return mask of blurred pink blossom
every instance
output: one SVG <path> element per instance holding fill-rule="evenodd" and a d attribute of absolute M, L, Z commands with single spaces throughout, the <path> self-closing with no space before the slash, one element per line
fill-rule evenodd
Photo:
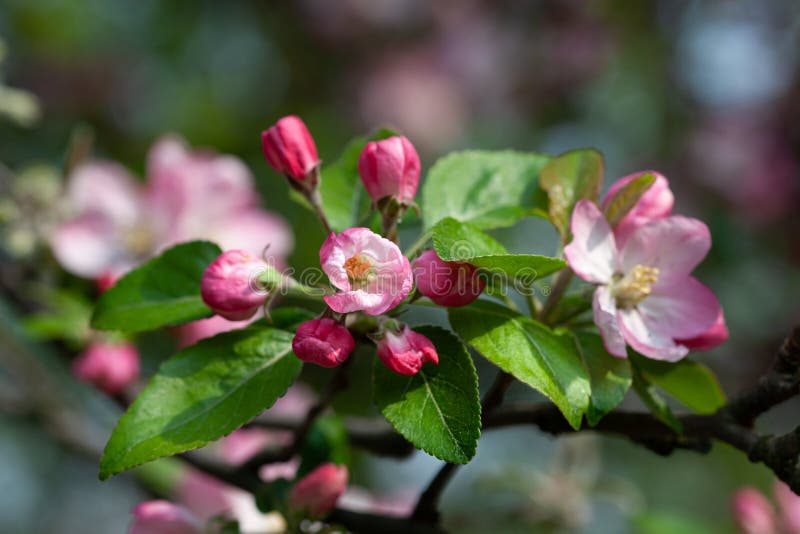
<path fill-rule="evenodd" d="M 203 530 L 202 522 L 188 510 L 182 506 L 165 500 L 153 500 L 140 503 L 132 510 L 133 519 L 129 529 L 129 534 L 202 534 Z"/>
<path fill-rule="evenodd" d="M 110 395 L 115 395 L 121 393 L 138 378 L 140 370 L 139 354 L 135 346 L 130 343 L 115 343 L 99 341 L 94 341 L 73 361 L 72 372 L 79 380 L 90 383 Z"/>
<path fill-rule="evenodd" d="M 400 517 L 407 517 L 412 513 L 418 497 L 416 491 L 412 490 L 395 492 L 391 494 L 378 494 L 357 486 L 349 486 L 339 501 L 339 505 L 344 509 L 373 514 Z"/>
<path fill-rule="evenodd" d="M 238 488 L 233 487 L 205 474 L 192 470 L 185 472 L 178 485 L 175 494 L 175 499 L 184 506 L 193 514 L 204 521 L 220 516 L 238 521 L 241 533 L 249 533 L 285 532 L 285 526 L 283 520 L 276 514 L 264 514 L 258 510 L 253 495 Z"/>
<path fill-rule="evenodd" d="M 800 498 L 783 482 L 776 480 L 773 489 L 773 494 L 778 504 L 777 510 L 767 498 L 758 490 L 752 487 L 743 487 L 736 491 L 732 498 L 732 510 L 734 518 L 740 531 L 744 534 L 800 534 Z"/>
<path fill-rule="evenodd" d="M 210 239 L 225 249 L 241 248 L 260 256 L 267 244 L 269 256 L 282 261 L 293 248 L 293 235 L 283 219 L 260 208 L 251 173 L 240 160 L 235 157 L 190 149 L 182 139 L 171 135 L 161 139 L 152 147 L 148 156 L 147 181 L 142 188 L 123 166 L 111 162 L 93 161 L 78 166 L 69 177 L 66 198 L 75 216 L 59 226 L 49 238 L 56 258 L 65 269 L 78 276 L 94 279 L 117 278 L 131 268 L 171 245 L 194 239 Z"/>

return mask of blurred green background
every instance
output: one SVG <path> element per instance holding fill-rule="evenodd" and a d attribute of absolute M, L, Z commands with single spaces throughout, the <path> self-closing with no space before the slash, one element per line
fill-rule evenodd
<path fill-rule="evenodd" d="M 656 169 L 667 176 L 676 195 L 676 211 L 708 222 L 715 244 L 698 275 L 719 294 L 732 335 L 728 344 L 695 357 L 714 368 L 728 394 L 753 383 L 769 364 L 774 349 L 800 318 L 800 170 L 800 5 L 793 0 L 691 1 L 666 0 L 550 1 L 300 0 L 296 1 L 4 0 L 0 6 L 0 36 L 5 46 L 0 78 L 0 163 L 19 172 L 39 162 L 60 168 L 72 132 L 81 125 L 94 131 L 94 155 L 117 160 L 141 175 L 148 146 L 164 132 L 178 132 L 193 144 L 240 156 L 254 172 L 266 206 L 294 222 L 298 246 L 291 264 L 299 268 L 314 264 L 322 233 L 306 224 L 307 212 L 289 200 L 287 185 L 262 160 L 258 134 L 283 114 L 301 114 L 315 137 L 323 160 L 333 161 L 350 137 L 386 124 L 406 134 L 419 149 L 425 169 L 446 152 L 460 148 L 512 148 L 553 153 L 593 145 L 606 155 L 606 183 L 637 170 Z M 446 524 L 458 532 L 731 532 L 730 493 L 743 482 L 769 488 L 770 474 L 721 444 L 707 457 L 681 452 L 665 460 L 617 439 L 595 437 L 555 441 L 528 428 L 486 433 L 475 461 L 460 472 L 444 498 Z M 2 380 L 0 400 L 0 532 L 124 532 L 130 507 L 147 496 L 131 476 L 97 483 L 95 464 L 58 443 L 51 425 L 14 406 L 13 380 Z M 36 306 L 30 284 L 65 282 L 47 266 L 48 256 L 22 254 L 12 246 L 3 253 L 0 282 L 10 310 L 3 313 L 7 329 Z M 439 465 L 421 452 L 406 463 L 362 458 L 355 479 L 367 487 L 414 494 Z M 532 252 L 553 247 L 547 226 L 531 220 L 517 230 L 498 233 L 514 250 Z M 797 425 L 797 401 L 768 415 L 763 428 L 778 431 Z M 16 343 L 4 338 L 2 367 L 13 366 Z M 3 200 L 19 203 L 4 174 Z M 155 341 L 150 364 L 164 356 Z M 107 406 L 98 406 L 100 419 L 113 417 Z M 63 342 L 47 348 L 69 353 Z M 487 367 L 480 384 L 492 377 Z M 23 223 L 36 216 L 25 211 Z"/>

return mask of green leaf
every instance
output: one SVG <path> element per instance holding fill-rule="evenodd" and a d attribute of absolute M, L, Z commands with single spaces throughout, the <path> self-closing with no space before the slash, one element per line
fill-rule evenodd
<path fill-rule="evenodd" d="M 293 382 L 301 368 L 301 362 L 291 351 L 292 334 L 278 329 L 253 326 L 245 329 L 228 332 L 206 339 L 177 353 L 162 364 L 158 372 L 120 420 L 107 445 L 100 466 L 100 478 L 105 479 L 122 471 L 152 460 L 203 446 L 230 433 L 273 404 Z"/>
<path fill-rule="evenodd" d="M 200 284 L 203 272 L 222 252 L 217 245 L 206 241 L 194 241 L 177 245 L 171 248 L 128 273 L 111 288 L 102 294 L 94 310 L 91 325 L 94 329 L 137 332 L 181 324 L 210 316 L 212 312 L 203 302 L 200 293 Z"/>
<path fill-rule="evenodd" d="M 604 168 L 603 154 L 593 149 L 580 149 L 567 152 L 552 159 L 548 163 L 541 171 L 540 185 L 548 193 L 550 218 L 564 240 L 569 234 L 570 217 L 574 206 L 581 199 L 597 200 L 603 180 Z"/>
<path fill-rule="evenodd" d="M 508 278 L 525 280 L 531 283 L 538 278 L 544 277 L 565 267 L 567 263 L 560 259 L 531 254 L 509 254 L 501 244 L 472 224 L 460 222 L 449 217 L 440 221 L 433 227 L 433 241 L 435 249 L 440 258 L 446 261 L 465 261 L 490 272 L 500 274 Z"/>
<path fill-rule="evenodd" d="M 616 407 L 624 398 L 632 383 L 632 376 L 630 364 L 627 359 L 614 357 L 606 351 L 601 338 L 598 334 L 586 332 L 576 332 L 575 335 L 578 341 L 583 359 L 589 371 L 591 386 L 591 396 L 589 408 L 586 414 L 588 423 L 593 427 L 602 419 L 602 417 Z"/>
<path fill-rule="evenodd" d="M 703 414 L 712 414 L 726 404 L 726 397 L 712 371 L 702 364 L 686 359 L 672 363 L 653 360 L 636 354 L 633 357 L 633 362 L 645 378 L 696 413 Z"/>
<path fill-rule="evenodd" d="M 425 229 L 432 228 L 435 223 L 446 217 L 453 217 L 461 221 L 470 222 L 481 228 L 494 228 L 511 226 L 536 208 L 545 209 L 546 203 L 537 202 L 535 192 L 538 187 L 539 172 L 549 159 L 547 155 L 509 151 L 463 151 L 452 153 L 438 160 L 429 172 L 422 191 L 422 209 Z"/>
<path fill-rule="evenodd" d="M 325 211 L 332 228 L 338 232 L 356 225 L 369 209 L 370 200 L 368 194 L 361 184 L 358 172 L 358 158 L 364 147 L 370 141 L 384 139 L 398 134 L 388 129 L 380 129 L 372 135 L 353 139 L 346 147 L 339 159 L 329 165 L 323 167 L 320 191 Z"/>
<path fill-rule="evenodd" d="M 449 462 L 463 464 L 468 462 L 475 454 L 480 433 L 480 404 L 477 375 L 473 362 L 462 343 L 451 333 L 437 326 L 415 327 L 416 331 L 428 337 L 435 345 L 439 358 L 439 365 L 425 364 L 416 376 L 405 376 L 390 371 L 376 357 L 374 371 L 374 400 L 381 412 L 397 431 L 417 447 L 438 458 Z"/>
<path fill-rule="evenodd" d="M 633 386 L 639 397 L 650 410 L 654 416 L 677 433 L 683 433 L 683 428 L 681 422 L 674 414 L 664 399 L 658 393 L 655 386 L 645 378 L 636 366 L 632 366 Z"/>
<path fill-rule="evenodd" d="M 540 392 L 556 404 L 572 427 L 576 429 L 580 427 L 582 417 L 589 407 L 591 391 L 589 374 L 583 363 L 573 337 L 568 333 L 560 334 L 533 320 L 495 303 L 479 300 L 469 306 L 461 308 L 451 308 L 448 312 L 451 325 L 460 336 L 490 361 L 519 380 Z"/>
<path fill-rule="evenodd" d="M 605 210 L 606 217 L 612 227 L 616 226 L 628 213 L 655 182 L 656 178 L 653 174 L 645 173 L 635 178 L 628 183 L 617 192 L 608 204 Z"/>

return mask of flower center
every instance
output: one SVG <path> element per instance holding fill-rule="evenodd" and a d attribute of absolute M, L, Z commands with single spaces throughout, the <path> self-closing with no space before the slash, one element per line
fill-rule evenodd
<path fill-rule="evenodd" d="M 370 260 L 358 254 L 356 254 L 346 260 L 344 264 L 350 283 L 357 286 L 369 281 L 370 276 L 372 273 L 372 264 Z"/>
<path fill-rule="evenodd" d="M 611 285 L 611 293 L 619 308 L 628 309 L 632 308 L 638 304 L 652 293 L 652 285 L 658 281 L 659 269 L 654 267 L 649 267 L 642 265 L 637 265 L 627 275 L 615 274 L 614 279 Z"/>
<path fill-rule="evenodd" d="M 123 233 L 123 241 L 127 249 L 135 256 L 144 256 L 150 253 L 153 246 L 153 235 L 149 228 L 143 224 L 137 224 Z"/>

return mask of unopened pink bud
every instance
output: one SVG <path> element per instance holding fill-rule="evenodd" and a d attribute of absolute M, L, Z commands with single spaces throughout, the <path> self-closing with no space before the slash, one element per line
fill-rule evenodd
<path fill-rule="evenodd" d="M 138 350 L 131 343 L 120 343 L 92 342 L 84 352 L 73 361 L 73 374 L 80 380 L 94 385 L 110 395 L 115 395 L 120 393 L 138 378 L 140 369 Z"/>
<path fill-rule="evenodd" d="M 231 250 L 223 253 L 205 270 L 201 282 L 201 295 L 205 303 L 217 314 L 231 321 L 241 321 L 253 316 L 261 305 L 266 301 L 267 292 L 258 288 L 257 279 L 259 274 L 263 273 L 268 267 L 263 260 L 244 250 Z"/>
<path fill-rule="evenodd" d="M 480 275 L 476 267 L 468 263 L 460 262 L 448 262 L 441 260 L 434 250 L 429 250 L 422 253 L 413 263 L 413 271 L 417 288 L 421 294 L 429 298 L 435 303 L 441 306 L 452 307 L 463 306 L 475 301 L 485 288 L 486 282 Z"/>
<path fill-rule="evenodd" d="M 360 154 L 358 162 L 359 173 L 363 184 L 373 201 L 377 204 L 382 198 L 393 197 L 403 204 L 410 204 L 414 200 L 419 182 L 420 170 L 420 162 L 418 154 L 409 140 L 402 136 L 395 136 L 382 140 L 369 142 Z"/>
<path fill-rule="evenodd" d="M 154 500 L 140 503 L 132 511 L 133 519 L 128 534 L 200 534 L 204 531 L 201 522 L 186 509 L 181 506 L 165 500 Z"/>
<path fill-rule="evenodd" d="M 330 318 L 318 318 L 301 323 L 298 327 L 292 343 L 293 352 L 304 362 L 313 363 L 325 367 L 334 367 L 339 365 L 347 359 L 355 346 L 355 342 L 349 331 L 335 320 Z"/>
<path fill-rule="evenodd" d="M 377 353 L 383 363 L 388 369 L 403 375 L 416 375 L 425 363 L 430 362 L 438 365 L 438 356 L 435 346 L 428 338 L 403 325 L 399 332 L 394 332 L 390 329 L 385 332 L 383 338 L 378 342 Z"/>
<path fill-rule="evenodd" d="M 348 471 L 346 466 L 340 466 L 330 463 L 325 463 L 316 468 L 294 485 L 289 495 L 289 506 L 294 510 L 306 514 L 312 518 L 319 518 L 324 516 L 334 508 L 339 498 L 345 491 L 348 480 Z"/>
<path fill-rule="evenodd" d="M 733 510 L 734 518 L 739 528 L 743 534 L 773 534 L 777 532 L 774 510 L 770 503 L 759 491 L 754 488 L 747 487 L 739 490 L 734 494 L 733 501 Z"/>
<path fill-rule="evenodd" d="M 320 163 L 314 141 L 306 126 L 300 118 L 294 115 L 289 115 L 278 120 L 275 125 L 262 132 L 262 149 L 267 162 L 278 172 L 286 175 L 298 182 L 303 182 L 311 178 L 315 169 Z"/>

